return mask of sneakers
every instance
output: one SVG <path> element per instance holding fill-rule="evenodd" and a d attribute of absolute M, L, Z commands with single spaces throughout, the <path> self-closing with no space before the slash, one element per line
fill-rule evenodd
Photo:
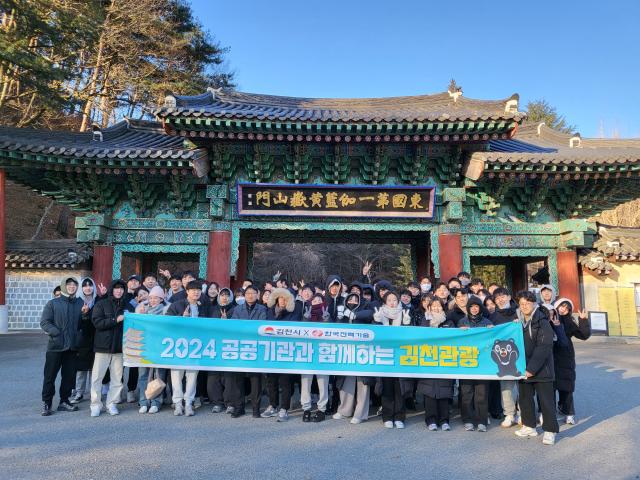
<path fill-rule="evenodd" d="M 531 437 L 535 437 L 539 434 L 535 428 L 524 426 L 522 426 L 522 427 L 514 432 L 517 436 L 524 438 Z"/>
<path fill-rule="evenodd" d="M 478 432 L 487 432 L 487 426 L 483 424 L 478 424 L 477 429 Z"/>
<path fill-rule="evenodd" d="M 345 418 L 342 414 L 338 413 L 336 413 L 331 417 L 335 420 L 340 420 Z"/>
<path fill-rule="evenodd" d="M 568 425 L 576 425 L 576 419 L 574 415 L 567 415 L 565 419 L 565 423 Z"/>
<path fill-rule="evenodd" d="M 184 411 L 186 416 L 194 416 L 195 414 L 193 405 L 191 403 L 187 403 L 186 402 Z"/>
<path fill-rule="evenodd" d="M 277 422 L 284 422 L 288 421 L 289 416 L 288 415 L 288 411 L 284 409 L 280 409 L 277 414 Z"/>
<path fill-rule="evenodd" d="M 153 414 L 158 413 L 159 409 L 158 406 L 153 405 L 153 406 L 150 407 L 148 411 L 149 414 Z"/>
<path fill-rule="evenodd" d="M 325 412 L 317 410 L 313 413 L 311 417 L 311 421 L 315 423 L 321 422 L 325 420 L 326 416 Z"/>
<path fill-rule="evenodd" d="M 305 410 L 303 413 L 302 421 L 306 423 L 311 421 L 311 411 L 309 410 Z"/>
<path fill-rule="evenodd" d="M 72 405 L 68 402 L 60 402 L 57 408 L 57 411 L 61 411 L 72 412 L 78 411 L 78 407 L 76 405 Z"/>
<path fill-rule="evenodd" d="M 406 428 L 405 427 L 405 425 L 403 421 L 395 421 L 394 424 L 395 428 L 402 429 Z"/>
<path fill-rule="evenodd" d="M 269 405 L 265 411 L 260 414 L 261 419 L 262 418 L 267 418 L 274 417 L 278 415 L 277 411 L 273 406 Z"/>
<path fill-rule="evenodd" d="M 394 422 L 392 421 L 385 421 L 384 423 L 384 427 L 390 429 L 394 428 Z"/>
<path fill-rule="evenodd" d="M 538 418 L 538 421 L 537 426 L 541 426 L 543 423 L 543 416 L 541 413 Z"/>
<path fill-rule="evenodd" d="M 148 407 L 145 405 L 142 406 L 141 405 L 138 412 L 141 414 L 144 414 L 148 412 Z"/>
<path fill-rule="evenodd" d="M 100 406 L 90 406 L 90 416 L 93 417 L 99 417 L 101 412 L 101 410 Z"/>
<path fill-rule="evenodd" d="M 552 432 L 544 432 L 543 437 L 542 443 L 545 445 L 554 445 L 555 443 L 556 433 Z"/>
<path fill-rule="evenodd" d="M 69 403 L 72 404 L 76 404 L 80 403 L 83 399 L 83 395 L 82 394 L 78 395 L 79 394 L 75 394 L 69 399 Z"/>
<path fill-rule="evenodd" d="M 127 397 L 126 399 L 127 403 L 135 403 L 137 398 L 136 397 L 135 390 L 131 391 L 128 391 L 127 393 Z"/>
<path fill-rule="evenodd" d="M 501 427 L 505 428 L 509 428 L 515 424 L 516 423 L 514 417 L 510 415 L 507 415 L 501 423 Z"/>
<path fill-rule="evenodd" d="M 184 411 L 181 403 L 177 403 L 174 408 L 174 413 L 173 411 L 174 416 L 182 416 L 184 413 Z"/>
<path fill-rule="evenodd" d="M 223 411 L 223 407 L 219 405 L 214 405 L 211 410 L 212 413 L 221 413 Z"/>
<path fill-rule="evenodd" d="M 44 402 L 42 406 L 41 416 L 49 416 L 53 414 L 53 412 L 51 409 L 51 405 L 50 405 L 45 402 Z"/>
<path fill-rule="evenodd" d="M 441 427 L 442 431 L 450 431 L 451 429 L 449 423 L 444 422 Z"/>
<path fill-rule="evenodd" d="M 201 407 L 203 403 L 202 404 L 202 399 L 201 397 L 197 397 L 194 399 L 193 408 L 197 409 Z"/>
<path fill-rule="evenodd" d="M 350 424 L 356 425 L 358 424 L 360 424 L 364 421 L 358 418 L 354 417 L 350 420 Z"/>
<path fill-rule="evenodd" d="M 238 418 L 246 414 L 244 408 L 236 409 L 234 408 L 232 415 L 231 413 L 231 418 Z"/>
<path fill-rule="evenodd" d="M 464 426 L 464 430 L 467 431 L 474 431 L 474 425 L 470 423 L 465 423 Z"/>
<path fill-rule="evenodd" d="M 433 423 L 428 425 L 427 426 L 428 430 L 431 431 L 437 431 L 438 427 L 437 424 Z"/>
<path fill-rule="evenodd" d="M 107 406 L 107 412 L 112 416 L 119 415 L 120 412 L 119 411 L 115 404 L 111 404 Z"/>

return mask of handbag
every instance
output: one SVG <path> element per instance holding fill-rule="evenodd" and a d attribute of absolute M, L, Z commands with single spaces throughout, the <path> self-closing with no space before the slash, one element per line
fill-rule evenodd
<path fill-rule="evenodd" d="M 146 399 L 151 400 L 155 398 L 161 394 L 164 390 L 166 386 L 165 382 L 157 376 L 156 369 L 152 368 L 149 374 L 149 378 L 152 378 L 152 380 L 148 381 L 147 385 L 145 389 L 145 395 Z"/>

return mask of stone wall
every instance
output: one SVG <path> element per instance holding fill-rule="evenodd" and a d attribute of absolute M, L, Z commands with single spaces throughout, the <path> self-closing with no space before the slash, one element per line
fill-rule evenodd
<path fill-rule="evenodd" d="M 79 278 L 90 275 L 91 272 L 75 270 L 22 270 L 6 269 L 6 300 L 8 308 L 8 317 L 9 329 L 40 329 L 40 319 L 43 308 L 47 301 L 53 298 L 53 289 L 59 285 L 63 278 L 71 276 Z"/>

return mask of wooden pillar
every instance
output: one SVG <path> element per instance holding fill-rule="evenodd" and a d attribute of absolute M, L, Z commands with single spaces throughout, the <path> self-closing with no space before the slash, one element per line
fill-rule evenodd
<path fill-rule="evenodd" d="M 526 269 L 526 261 L 522 259 L 518 258 L 511 258 L 510 260 L 512 287 L 512 292 L 513 296 L 520 291 L 528 289 L 528 281 Z"/>
<path fill-rule="evenodd" d="M 246 243 L 240 243 L 239 248 L 239 253 L 236 270 L 236 274 L 233 278 L 231 284 L 232 288 L 234 289 L 242 287 L 242 283 L 246 280 L 247 271 L 248 253 L 248 248 Z"/>
<path fill-rule="evenodd" d="M 141 265 L 141 270 L 140 275 L 143 276 L 147 274 L 148 273 L 153 273 L 154 271 L 154 264 L 153 259 L 151 255 L 146 254 L 142 256 Z M 136 267 L 138 266 L 136 261 Z"/>
<path fill-rule="evenodd" d="M 458 233 L 439 234 L 439 249 L 440 271 L 440 280 L 446 282 L 451 278 L 456 276 L 460 272 L 462 271 L 462 252 L 461 235 Z"/>
<path fill-rule="evenodd" d="M 94 248 L 92 264 L 93 267 L 92 272 L 93 279 L 97 284 L 101 283 L 108 287 L 112 279 L 114 256 L 114 250 L 113 246 L 101 245 L 96 245 Z"/>
<path fill-rule="evenodd" d="M 217 282 L 222 287 L 226 287 L 230 286 L 230 267 L 231 245 L 231 231 L 211 231 L 209 238 L 207 262 L 207 280 Z"/>
<path fill-rule="evenodd" d="M 6 197 L 6 171 L 0 168 L 0 333 L 8 333 L 8 311 L 6 303 L 5 254 L 6 254 L 5 235 L 5 213 L 6 209 L 5 205 Z"/>
<path fill-rule="evenodd" d="M 557 251 L 558 283 L 559 297 L 564 297 L 569 299 L 573 302 L 575 310 L 581 309 L 580 288 L 579 281 L 578 262 L 576 250 L 569 250 L 567 251 Z"/>
<path fill-rule="evenodd" d="M 430 250 L 428 244 L 419 243 L 416 247 L 416 274 L 417 278 L 415 280 L 419 282 L 422 277 L 430 277 Z"/>

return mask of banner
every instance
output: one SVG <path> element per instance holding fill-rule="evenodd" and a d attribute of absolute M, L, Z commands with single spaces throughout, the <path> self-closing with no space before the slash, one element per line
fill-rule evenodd
<path fill-rule="evenodd" d="M 492 328 L 459 329 L 320 323 L 238 320 L 197 318 L 125 313 L 124 333 L 124 362 L 126 366 L 157 367 L 161 368 L 248 372 L 301 373 L 368 376 L 492 379 L 517 379 L 523 377 L 525 370 L 524 344 L 521 325 L 513 322 Z"/>

